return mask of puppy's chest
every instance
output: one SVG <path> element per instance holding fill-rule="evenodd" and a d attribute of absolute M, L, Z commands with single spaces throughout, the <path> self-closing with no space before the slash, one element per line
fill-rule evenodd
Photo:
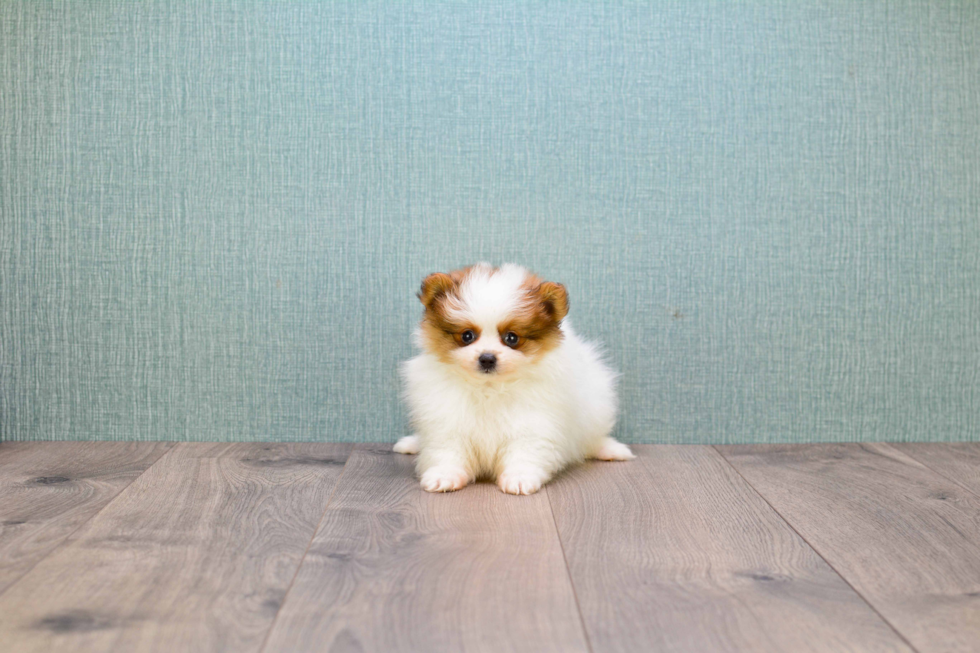
<path fill-rule="evenodd" d="M 477 395 L 448 397 L 443 406 L 442 416 L 445 421 L 443 425 L 458 437 L 468 440 L 474 447 L 492 451 L 513 439 L 526 437 L 529 433 L 541 430 L 553 421 L 548 411 L 539 405 L 523 401 L 521 397 L 491 395 L 486 397 Z"/>

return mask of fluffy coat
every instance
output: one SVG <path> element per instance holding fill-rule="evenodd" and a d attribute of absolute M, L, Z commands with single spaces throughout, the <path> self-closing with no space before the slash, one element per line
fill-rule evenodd
<path fill-rule="evenodd" d="M 451 273 L 429 275 L 418 294 L 426 310 L 414 339 L 422 352 L 401 366 L 405 397 L 415 434 L 401 439 L 395 446 L 397 453 L 418 453 L 417 468 L 423 489 L 431 492 L 454 491 L 480 478 L 494 479 L 504 492 L 530 495 L 565 467 L 589 458 L 624 461 L 633 457 L 628 447 L 609 437 L 617 416 L 616 374 L 604 363 L 596 346 L 577 336 L 566 319 L 568 297 L 562 285 L 541 280 L 522 267 L 508 264 L 496 269 L 483 263 Z"/>

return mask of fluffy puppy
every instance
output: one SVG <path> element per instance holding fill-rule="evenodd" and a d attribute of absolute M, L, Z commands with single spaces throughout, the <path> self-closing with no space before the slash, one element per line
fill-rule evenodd
<path fill-rule="evenodd" d="M 617 416 L 616 375 L 601 359 L 596 347 L 578 337 L 565 319 L 569 306 L 566 290 L 561 284 L 543 281 L 520 266 L 509 264 L 497 268 L 483 263 L 449 273 L 436 273 L 424 278 L 419 296 L 425 311 L 414 338 L 422 353 L 402 364 L 404 392 L 415 434 L 399 439 L 393 451 L 418 455 L 417 468 L 423 489 L 432 492 L 455 491 L 480 478 L 493 479 L 505 493 L 532 494 L 564 467 L 588 458 L 623 460 L 634 458 L 628 447 L 609 437 Z"/>

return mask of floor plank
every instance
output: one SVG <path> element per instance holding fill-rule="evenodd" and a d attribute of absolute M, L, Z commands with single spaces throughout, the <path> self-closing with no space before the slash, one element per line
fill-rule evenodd
<path fill-rule="evenodd" d="M 591 463 L 566 473 L 548 488 L 568 564 L 594 652 L 621 651 L 910 651 L 903 641 L 772 510 L 710 446 L 687 446 L 633 446 L 639 458 L 629 463 Z"/>
<path fill-rule="evenodd" d="M 587 649 L 546 494 L 518 497 L 502 494 L 494 485 L 478 484 L 454 493 L 432 495 L 421 491 L 413 473 L 414 458 L 391 453 L 389 445 L 359 446 L 350 459 L 335 496 L 274 626 L 266 651 L 583 651 Z"/>
<path fill-rule="evenodd" d="M 767 445 L 719 447 L 725 456 L 772 505 L 844 578 L 922 653 L 976 651 L 980 646 L 980 498 L 890 446 L 871 444 L 838 445 Z"/>
<path fill-rule="evenodd" d="M 958 443 L 890 443 L 889 445 L 914 458 L 936 472 L 964 486 L 980 497 L 980 442 L 960 442 Z"/>
<path fill-rule="evenodd" d="M 73 538 L 0 595 L 0 639 L 10 651 L 258 651 L 322 515 L 352 445 L 339 444 L 221 444 L 187 443 L 176 446 L 76 533 Z"/>
<path fill-rule="evenodd" d="M 18 442 L 0 444 L 0 594 L 67 539 L 72 533 L 100 510 L 171 447 L 170 443 L 144 442 Z"/>

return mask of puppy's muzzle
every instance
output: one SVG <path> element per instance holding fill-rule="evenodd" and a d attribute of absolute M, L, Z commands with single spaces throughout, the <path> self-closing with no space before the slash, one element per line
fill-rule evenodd
<path fill-rule="evenodd" d="M 495 355 L 486 351 L 480 355 L 478 359 L 479 366 L 484 373 L 490 373 L 494 371 L 497 363 L 497 359 Z"/>

